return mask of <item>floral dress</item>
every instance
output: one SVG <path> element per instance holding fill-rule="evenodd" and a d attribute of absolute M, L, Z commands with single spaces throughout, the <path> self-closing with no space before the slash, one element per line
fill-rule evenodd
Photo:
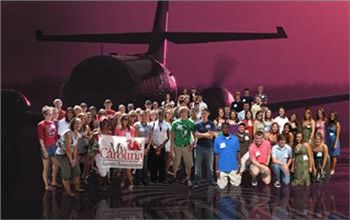
<path fill-rule="evenodd" d="M 303 143 L 299 148 L 295 147 L 294 150 L 295 161 L 294 170 L 294 179 L 292 183 L 294 185 L 309 185 L 310 183 L 309 164 L 309 160 L 308 153 L 306 148 Z"/>

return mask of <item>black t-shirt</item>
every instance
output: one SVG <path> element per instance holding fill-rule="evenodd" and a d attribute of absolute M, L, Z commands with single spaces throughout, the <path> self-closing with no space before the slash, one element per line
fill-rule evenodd
<path fill-rule="evenodd" d="M 243 110 L 243 106 L 244 102 L 243 104 L 242 100 L 238 100 L 240 101 L 236 101 L 232 102 L 231 106 L 231 110 L 236 110 L 234 111 L 239 112 Z"/>
<path fill-rule="evenodd" d="M 200 133 L 205 133 L 210 131 L 214 131 L 216 130 L 215 125 L 212 121 L 209 120 L 205 123 L 201 121 L 198 121 L 195 126 L 196 126 L 196 131 L 198 131 Z M 213 140 L 211 139 L 204 138 L 200 138 L 199 140 L 198 138 L 197 144 L 204 147 L 212 147 L 213 145 Z"/>
<path fill-rule="evenodd" d="M 249 103 L 251 107 L 253 101 L 254 101 L 253 97 L 251 96 L 245 96 L 241 99 L 243 103 Z"/>

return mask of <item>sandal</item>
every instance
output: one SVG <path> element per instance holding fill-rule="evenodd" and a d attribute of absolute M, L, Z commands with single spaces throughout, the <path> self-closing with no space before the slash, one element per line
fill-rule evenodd
<path fill-rule="evenodd" d="M 55 191 L 55 187 L 49 186 L 47 189 L 45 186 L 45 190 L 48 191 Z"/>
<path fill-rule="evenodd" d="M 53 187 L 57 188 L 61 188 L 64 187 L 60 184 L 49 184 Z"/>
<path fill-rule="evenodd" d="M 75 189 L 75 191 L 80 192 L 85 192 L 85 190 L 80 188 L 76 188 L 78 189 Z"/>

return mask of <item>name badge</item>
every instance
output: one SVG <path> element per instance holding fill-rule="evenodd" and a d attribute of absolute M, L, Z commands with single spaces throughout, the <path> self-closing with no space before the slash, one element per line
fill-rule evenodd
<path fill-rule="evenodd" d="M 249 136 L 245 136 L 244 140 L 245 139 L 247 141 L 249 141 Z"/>
<path fill-rule="evenodd" d="M 308 160 L 308 156 L 307 155 L 303 155 L 303 159 L 304 161 Z"/>
<path fill-rule="evenodd" d="M 316 157 L 322 157 L 323 153 L 321 152 L 317 152 Z"/>
<path fill-rule="evenodd" d="M 261 154 L 258 150 L 255 154 L 257 158 L 258 157 L 262 155 Z"/>
<path fill-rule="evenodd" d="M 226 143 L 221 143 L 220 145 L 220 149 L 222 149 L 226 147 Z"/>
<path fill-rule="evenodd" d="M 330 132 L 329 134 L 330 136 L 334 136 L 336 134 L 334 132 Z"/>
<path fill-rule="evenodd" d="M 311 128 L 311 125 L 307 125 L 307 128 Z"/>
<path fill-rule="evenodd" d="M 284 154 L 283 158 L 284 156 L 284 158 L 288 158 L 288 154 Z"/>
<path fill-rule="evenodd" d="M 206 129 L 208 129 L 208 130 L 212 127 L 209 125 L 210 124 L 206 125 Z"/>
<path fill-rule="evenodd" d="M 243 102 L 246 102 L 246 99 L 242 99 Z"/>
<path fill-rule="evenodd" d="M 237 106 L 237 104 L 234 104 L 234 108 L 238 107 Z"/>

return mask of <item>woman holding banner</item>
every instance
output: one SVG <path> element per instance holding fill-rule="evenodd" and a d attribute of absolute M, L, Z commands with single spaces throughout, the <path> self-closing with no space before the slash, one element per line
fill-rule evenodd
<path fill-rule="evenodd" d="M 114 133 L 114 135 L 120 136 L 124 136 L 128 138 L 135 137 L 135 129 L 130 124 L 129 119 L 127 114 L 123 114 L 121 117 L 121 124 L 116 127 Z M 133 181 L 133 177 L 130 169 L 123 169 L 122 172 L 122 178 L 120 186 L 122 189 L 125 185 L 126 180 L 128 180 L 130 185 L 128 189 L 131 191 L 132 191 L 134 186 Z"/>

